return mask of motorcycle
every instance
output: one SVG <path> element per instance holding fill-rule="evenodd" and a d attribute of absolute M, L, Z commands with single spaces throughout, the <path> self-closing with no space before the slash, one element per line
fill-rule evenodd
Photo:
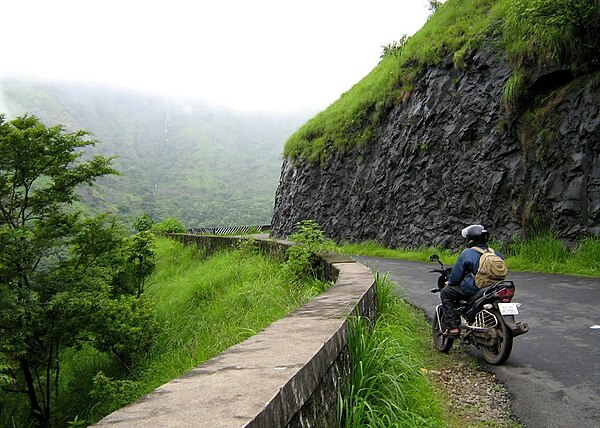
<path fill-rule="evenodd" d="M 525 333 L 530 329 L 525 322 L 515 322 L 515 315 L 519 314 L 520 303 L 512 302 L 515 292 L 514 281 L 502 280 L 488 287 L 481 289 L 467 300 L 460 300 L 457 309 L 461 319 L 460 334 L 457 338 L 480 349 L 485 360 L 492 365 L 503 365 L 509 357 L 513 347 L 513 338 Z M 432 325 L 433 340 L 435 348 L 440 352 L 447 353 L 451 348 L 455 339 L 445 332 L 443 321 L 443 310 L 442 305 L 438 304 L 435 309 Z M 430 270 L 429 273 L 440 273 L 437 282 L 439 287 L 429 290 L 433 293 L 438 293 L 446 286 L 452 267 L 445 267 L 437 255 L 432 255 L 429 260 L 439 263 L 442 268 Z"/>

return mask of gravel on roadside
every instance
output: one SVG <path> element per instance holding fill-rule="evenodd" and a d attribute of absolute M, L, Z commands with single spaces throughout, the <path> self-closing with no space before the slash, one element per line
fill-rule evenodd
<path fill-rule="evenodd" d="M 423 373 L 441 390 L 442 395 L 446 396 L 449 413 L 455 418 L 464 422 L 464 427 L 509 427 L 513 428 L 522 427 L 511 411 L 510 395 L 505 388 L 496 378 L 494 374 L 475 367 L 472 361 L 473 357 L 462 352 L 454 352 L 449 359 L 448 367 L 440 370 L 432 370 L 422 369 Z"/>

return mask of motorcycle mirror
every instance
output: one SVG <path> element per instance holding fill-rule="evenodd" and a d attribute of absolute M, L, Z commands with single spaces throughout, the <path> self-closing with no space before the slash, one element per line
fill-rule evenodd
<path fill-rule="evenodd" d="M 434 254 L 430 256 L 430 261 L 435 262 L 436 262 L 443 268 L 444 268 L 443 264 L 440 260 L 439 256 L 436 254 Z"/>

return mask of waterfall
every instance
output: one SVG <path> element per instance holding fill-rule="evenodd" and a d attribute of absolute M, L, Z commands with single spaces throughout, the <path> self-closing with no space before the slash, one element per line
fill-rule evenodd
<path fill-rule="evenodd" d="M 165 101 L 165 108 L 164 131 L 164 138 L 162 152 L 161 156 L 163 159 L 166 155 L 169 144 L 169 131 L 170 109 L 170 101 L 168 96 L 166 96 Z M 155 182 L 153 193 L 155 197 L 158 192 L 159 183 Z"/>
<path fill-rule="evenodd" d="M 169 125 L 170 113 L 170 101 L 168 95 L 166 98 L 165 111 L 164 132 L 164 143 L 162 156 L 164 157 L 166 154 L 167 149 L 169 141 L 168 129 Z"/>

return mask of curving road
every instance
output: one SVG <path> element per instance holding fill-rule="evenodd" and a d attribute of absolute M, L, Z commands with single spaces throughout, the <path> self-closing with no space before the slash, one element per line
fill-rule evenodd
<path fill-rule="evenodd" d="M 511 272 L 508 277 L 516 283 L 515 301 L 522 303 L 518 319 L 527 322 L 531 328 L 529 332 L 516 338 L 511 356 L 505 365 L 498 367 L 486 365 L 507 388 L 511 395 L 513 412 L 526 427 L 537 428 L 575 427 L 582 428 L 600 428 L 600 279 L 595 279 L 548 274 Z M 435 286 L 436 275 L 427 272 L 438 264 L 394 260 L 356 256 L 356 260 L 377 271 L 388 274 L 388 278 L 402 285 L 406 297 L 426 312 L 430 318 L 434 307 L 439 301 L 439 295 L 428 292 Z M 480 356 L 474 347 L 474 355 Z"/>

